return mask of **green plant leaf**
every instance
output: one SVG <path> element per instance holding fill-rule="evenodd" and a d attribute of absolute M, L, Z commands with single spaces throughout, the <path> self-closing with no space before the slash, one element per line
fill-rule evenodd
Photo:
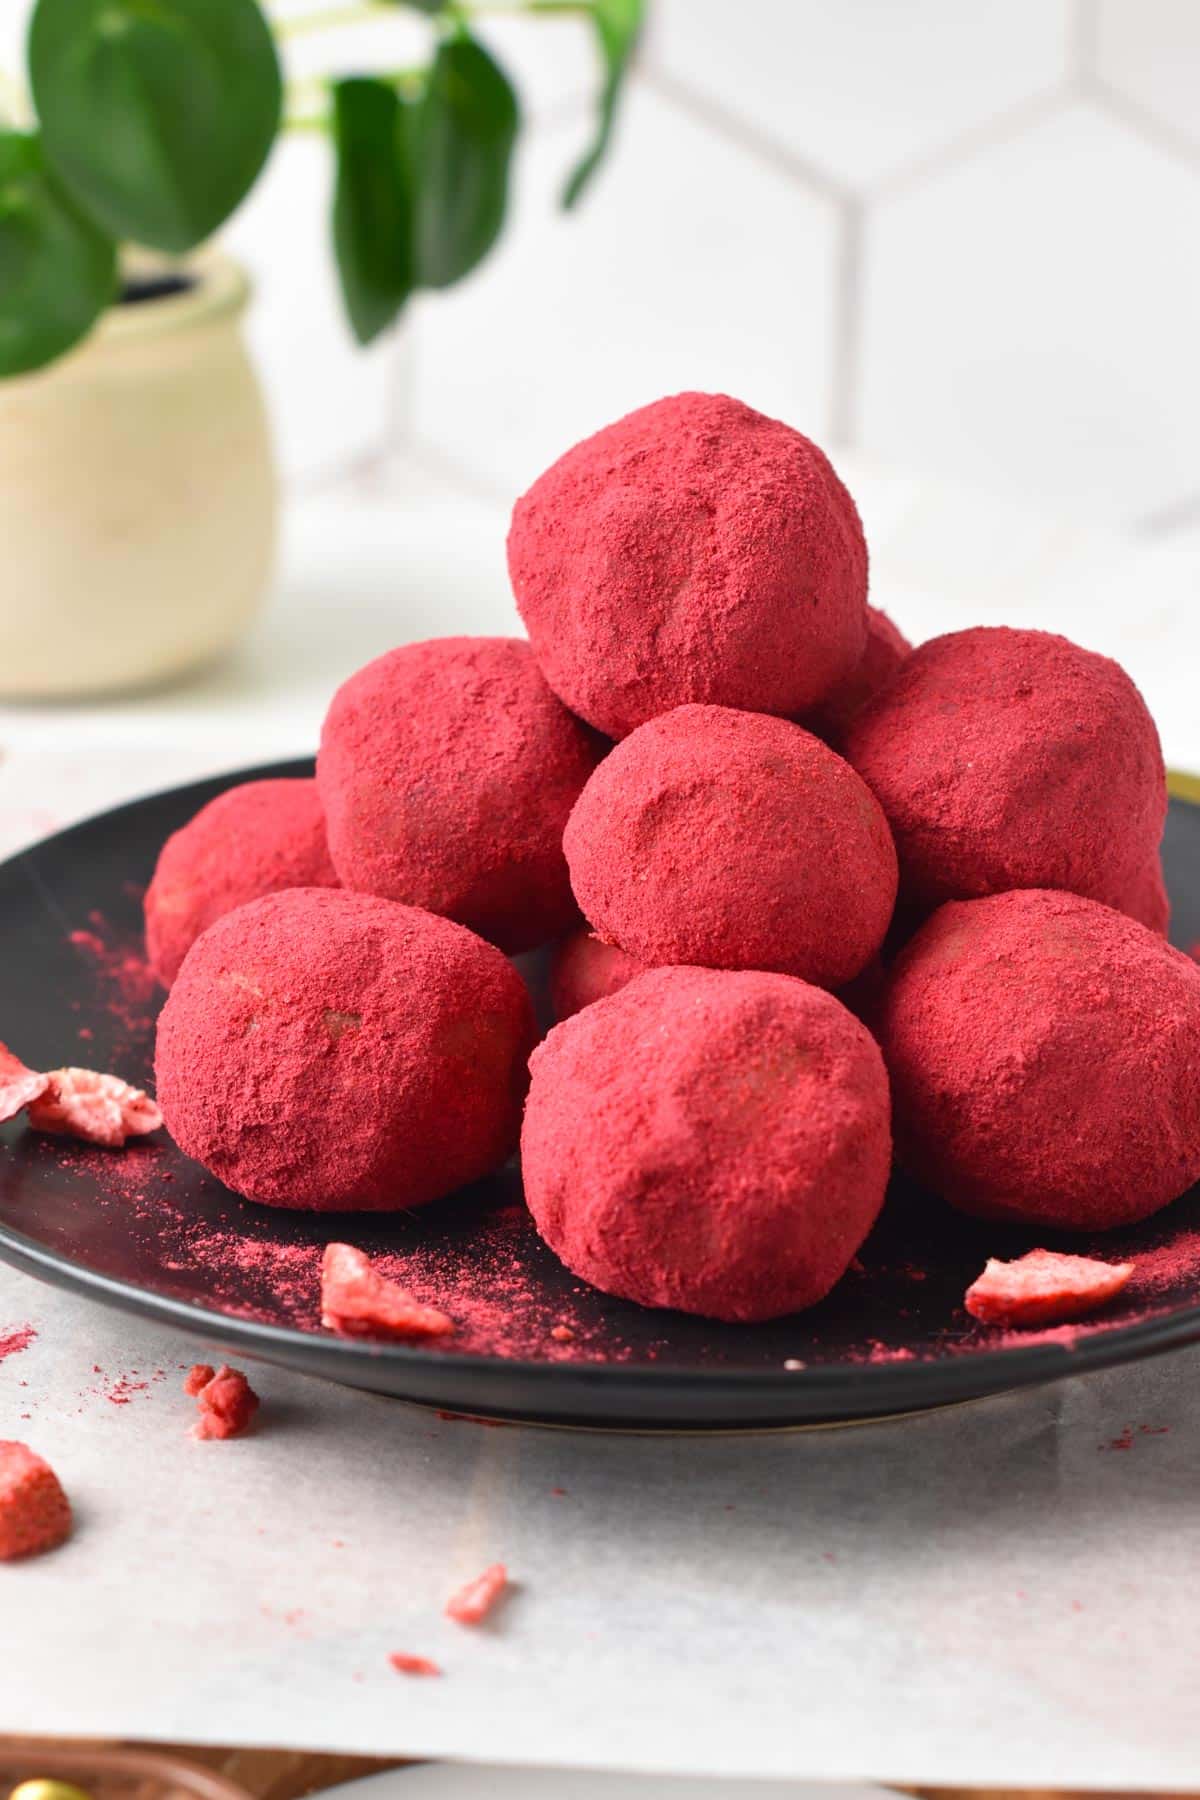
<path fill-rule="evenodd" d="M 520 123 L 516 94 L 502 69 L 482 46 L 461 29 L 439 45 L 413 116 L 412 139 L 416 179 L 415 236 L 417 279 L 424 288 L 444 288 L 461 279 L 482 260 L 500 235 L 506 211 L 511 158 Z"/>
<path fill-rule="evenodd" d="M 591 181 L 610 146 L 624 81 L 644 23 L 646 0 L 593 0 L 588 10 L 601 52 L 604 78 L 597 106 L 596 127 L 591 144 L 568 178 L 562 196 L 564 210 L 574 207 Z M 534 10 L 558 11 L 552 1 Z"/>
<path fill-rule="evenodd" d="M 39 139 L 33 135 L 0 131 L 0 377 L 27 372 L 47 364 L 84 337 L 116 292 L 116 256 L 114 243 L 75 207 L 46 165 Z"/>
<path fill-rule="evenodd" d="M 377 78 L 350 78 L 335 84 L 333 121 L 337 174 L 333 212 L 333 238 L 344 303 L 358 343 L 367 344 L 395 319 L 412 290 L 411 187 L 403 104 L 392 86 Z"/>
<path fill-rule="evenodd" d="M 77 201 L 112 235 L 180 254 L 209 236 L 239 204 L 263 167 L 280 121 L 282 91 L 274 42 L 256 0 L 38 0 L 29 33 L 29 69 L 48 160 Z"/>

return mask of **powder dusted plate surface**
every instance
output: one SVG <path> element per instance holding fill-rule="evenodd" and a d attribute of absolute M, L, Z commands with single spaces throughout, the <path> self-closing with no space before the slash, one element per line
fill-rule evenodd
<path fill-rule="evenodd" d="M 861 1419 L 953 1402 L 1155 1353 L 1200 1338 L 1200 1187 L 1139 1229 L 1062 1246 L 1139 1261 L 1136 1281 L 1106 1314 L 1088 1325 L 1032 1334 L 985 1332 L 962 1312 L 962 1294 L 989 1254 L 1012 1256 L 1033 1245 L 1030 1236 L 965 1220 L 899 1178 L 859 1264 L 818 1309 L 760 1327 L 731 1327 L 616 1302 L 576 1282 L 539 1242 L 526 1215 L 515 1168 L 417 1214 L 305 1217 L 243 1202 L 185 1159 L 164 1136 L 116 1154 L 28 1133 L 16 1122 L 0 1128 L 0 1257 L 49 1281 L 194 1333 L 205 1345 L 444 1409 L 566 1424 L 647 1428 L 741 1428 Z M 34 1068 L 78 1062 L 149 1080 L 158 996 L 141 960 L 140 896 L 164 837 L 234 780 L 312 772 L 297 762 L 188 786 L 110 812 L 50 839 L 0 867 L 0 1035 Z M 359 1243 L 420 1296 L 444 1307 L 460 1324 L 457 1336 L 430 1349 L 339 1340 L 320 1330 L 317 1303 L 320 1253 L 330 1235 Z M 1173 799 L 1164 852 L 1179 945 L 1200 941 L 1200 806 Z"/>

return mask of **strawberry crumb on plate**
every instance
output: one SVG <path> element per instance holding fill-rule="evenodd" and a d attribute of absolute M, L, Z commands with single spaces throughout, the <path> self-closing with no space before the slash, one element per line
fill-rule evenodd
<path fill-rule="evenodd" d="M 475 1625 L 481 1623 L 493 1609 L 508 1584 L 507 1568 L 503 1563 L 495 1563 L 456 1592 L 446 1604 L 445 1611 L 447 1617 L 463 1625 Z"/>
<path fill-rule="evenodd" d="M 1012 1262 L 989 1259 L 983 1272 L 967 1291 L 964 1302 L 968 1312 L 983 1324 L 1030 1328 L 1075 1320 L 1094 1312 L 1118 1294 L 1134 1275 L 1134 1263 L 1111 1263 L 1069 1254 L 1037 1249 Z"/>
<path fill-rule="evenodd" d="M 392 1652 L 388 1659 L 392 1668 L 401 1674 L 417 1676 L 440 1676 L 442 1671 L 438 1664 L 427 1658 L 417 1655 L 401 1652 Z"/>
<path fill-rule="evenodd" d="M 193 1379 L 206 1369 L 206 1365 L 197 1365 L 190 1371 L 185 1384 L 185 1391 L 194 1392 L 199 1404 L 199 1417 L 193 1428 L 193 1435 L 200 1440 L 227 1439 L 246 1433 L 260 1403 L 258 1397 L 241 1371 L 224 1365 L 205 1383 L 195 1388 L 190 1385 Z"/>
<path fill-rule="evenodd" d="M 50 1082 L 50 1077 L 28 1069 L 4 1044 L 0 1043 L 0 1123 L 11 1119 L 45 1094 Z"/>
<path fill-rule="evenodd" d="M 0 1441 L 0 1561 L 43 1553 L 60 1545 L 70 1534 L 72 1519 L 70 1504 L 58 1478 L 48 1464 L 25 1444 L 15 1441 Z"/>
<path fill-rule="evenodd" d="M 129 1138 L 147 1135 L 161 1128 L 163 1120 L 157 1105 L 145 1092 L 113 1075 L 70 1066 L 41 1074 L 29 1069 L 0 1043 L 0 1123 L 25 1110 L 30 1126 L 45 1133 L 70 1136 L 108 1148 L 121 1148 Z"/>
<path fill-rule="evenodd" d="M 195 1397 L 214 1379 L 215 1371 L 212 1366 L 198 1363 L 192 1366 L 187 1372 L 184 1382 L 184 1391 L 188 1396 Z"/>
<path fill-rule="evenodd" d="M 404 1338 L 445 1336 L 455 1330 L 454 1322 L 443 1311 L 420 1302 L 400 1285 L 377 1272 L 364 1252 L 347 1244 L 332 1242 L 325 1249 L 321 1274 L 321 1324 L 342 1335 Z"/>

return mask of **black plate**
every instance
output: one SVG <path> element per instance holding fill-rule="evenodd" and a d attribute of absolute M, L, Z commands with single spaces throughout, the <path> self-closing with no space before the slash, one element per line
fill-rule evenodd
<path fill-rule="evenodd" d="M 728 1327 L 611 1300 L 572 1279 L 537 1239 L 522 1203 L 515 1169 L 420 1213 L 315 1218 L 262 1208 L 233 1196 L 164 1140 L 111 1153 L 38 1136 L 13 1123 L 0 1130 L 0 1257 L 45 1279 L 197 1334 L 211 1343 L 338 1381 L 455 1411 L 588 1425 L 725 1428 L 860 1419 L 960 1400 L 1134 1358 L 1200 1339 L 1200 1186 L 1146 1226 L 1071 1247 L 1141 1257 L 1136 1283 L 1106 1317 L 1084 1327 L 1013 1336 L 980 1331 L 961 1310 L 962 1293 L 989 1254 L 1017 1254 L 1034 1240 L 964 1219 L 899 1179 L 858 1265 L 818 1309 L 761 1327 Z M 249 776 L 310 773 L 310 764 L 294 763 L 199 783 L 128 805 L 53 837 L 0 867 L 0 1035 L 35 1068 L 77 1062 L 148 1080 L 157 1000 L 140 959 L 140 895 L 163 839 L 224 787 Z M 335 1235 L 389 1258 L 408 1285 L 451 1310 L 461 1329 L 448 1346 L 431 1349 L 349 1342 L 322 1333 L 317 1321 L 317 1270 L 322 1244 Z M 1173 800 L 1164 850 L 1179 944 L 1200 940 L 1200 808 Z"/>

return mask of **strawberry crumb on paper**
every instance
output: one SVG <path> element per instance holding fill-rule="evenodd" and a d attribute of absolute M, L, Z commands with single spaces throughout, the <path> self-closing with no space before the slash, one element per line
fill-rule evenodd
<path fill-rule="evenodd" d="M 415 1676 L 440 1676 L 443 1672 L 439 1665 L 428 1658 L 404 1652 L 392 1652 L 388 1659 L 392 1668 L 399 1673 Z"/>
<path fill-rule="evenodd" d="M 489 1615 L 508 1585 L 507 1569 L 503 1563 L 495 1563 L 456 1592 L 446 1604 L 445 1613 L 447 1617 L 463 1625 L 478 1625 Z"/>
<path fill-rule="evenodd" d="M 188 1371 L 184 1380 L 184 1391 L 188 1396 L 197 1397 L 207 1385 L 212 1382 L 215 1376 L 215 1371 L 211 1365 L 201 1364 L 194 1364 Z"/>
<path fill-rule="evenodd" d="M 1112 1264 L 1085 1257 L 1037 1249 L 1012 1262 L 989 1259 L 981 1276 L 968 1288 L 964 1303 L 968 1312 L 984 1324 L 1024 1328 L 1073 1321 L 1094 1312 L 1118 1294 L 1128 1284 L 1136 1269 L 1133 1263 Z"/>
<path fill-rule="evenodd" d="M 0 1441 L 0 1561 L 43 1553 L 60 1545 L 70 1534 L 72 1520 L 70 1504 L 55 1473 L 46 1462 L 26 1445 L 16 1441 Z"/>
<path fill-rule="evenodd" d="M 401 1338 L 440 1337 L 454 1332 L 454 1322 L 440 1309 L 421 1303 L 405 1289 L 376 1270 L 365 1253 L 352 1246 L 334 1241 L 326 1246 L 321 1270 L 321 1319 L 324 1326 L 342 1335 Z"/>
<path fill-rule="evenodd" d="M 259 1407 L 259 1399 L 242 1371 L 223 1365 L 210 1380 L 194 1391 L 199 1405 L 199 1417 L 193 1428 L 193 1436 L 202 1440 L 231 1438 L 245 1433 Z M 202 1369 L 203 1365 L 197 1365 L 189 1374 L 188 1381 Z"/>

